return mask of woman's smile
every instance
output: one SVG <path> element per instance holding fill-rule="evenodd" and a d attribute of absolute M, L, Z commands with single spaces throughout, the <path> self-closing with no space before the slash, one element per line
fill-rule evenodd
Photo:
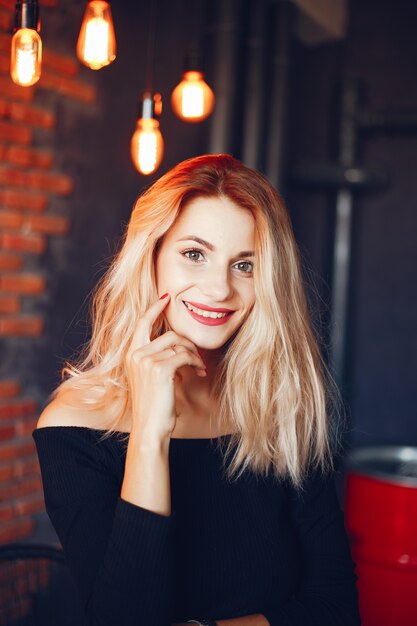
<path fill-rule="evenodd" d="M 212 312 L 205 310 L 199 309 L 193 306 L 187 302 L 183 301 L 184 305 L 191 317 L 200 323 L 211 326 L 215 326 L 223 324 L 227 322 L 232 315 L 233 315 L 234 311 L 223 313 L 225 312 Z"/>

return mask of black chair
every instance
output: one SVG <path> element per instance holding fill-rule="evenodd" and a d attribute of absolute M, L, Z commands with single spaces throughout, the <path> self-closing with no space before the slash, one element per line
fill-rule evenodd
<path fill-rule="evenodd" d="M 0 547 L 0 626 L 87 626 L 81 607 L 77 592 L 66 563 L 63 551 L 60 547 L 53 545 L 45 545 L 29 543 L 10 543 Z"/>

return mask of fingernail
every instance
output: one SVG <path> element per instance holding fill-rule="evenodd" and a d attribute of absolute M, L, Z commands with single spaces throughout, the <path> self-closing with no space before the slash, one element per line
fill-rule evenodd
<path fill-rule="evenodd" d="M 160 298 L 161 300 L 167 297 L 168 295 L 168 293 L 163 294 Z"/>

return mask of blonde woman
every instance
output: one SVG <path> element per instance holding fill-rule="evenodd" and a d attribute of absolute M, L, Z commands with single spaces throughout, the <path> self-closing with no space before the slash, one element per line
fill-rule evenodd
<path fill-rule="evenodd" d="M 296 246 L 286 208 L 279 194 L 262 175 L 228 155 L 206 155 L 180 163 L 151 186 L 136 202 L 121 249 L 95 291 L 92 305 L 93 334 L 80 360 L 63 368 L 63 381 L 54 392 L 33 433 L 41 466 L 46 508 L 60 540 L 91 626 L 166 626 L 190 623 L 223 626 L 355 626 L 359 623 L 354 569 L 333 482 L 334 449 L 329 416 L 337 413 L 337 397 L 311 329 Z"/>

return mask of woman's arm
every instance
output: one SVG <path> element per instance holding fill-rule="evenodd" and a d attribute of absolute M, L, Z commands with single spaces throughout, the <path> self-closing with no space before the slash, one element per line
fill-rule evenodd
<path fill-rule="evenodd" d="M 99 436 L 92 430 L 68 426 L 57 428 L 40 428 L 33 432 L 42 472 L 46 509 L 61 542 L 70 571 L 76 583 L 89 626 L 130 626 L 143 623 L 147 626 L 169 626 L 174 604 L 175 576 L 175 515 L 163 515 L 123 499 L 120 495 L 120 483 L 112 468 L 117 459 L 112 448 L 98 442 Z"/>
<path fill-rule="evenodd" d="M 132 431 L 128 442 L 124 475 L 121 491 L 121 498 L 135 505 L 140 506 L 161 515 L 169 516 L 171 512 L 170 477 L 169 462 L 169 439 L 159 441 L 155 438 L 146 441 L 141 435 Z"/>
<path fill-rule="evenodd" d="M 333 475 L 325 476 L 318 470 L 310 472 L 301 491 L 289 487 L 289 516 L 298 541 L 300 557 L 300 583 L 294 598 L 283 604 L 274 606 L 272 598 L 270 607 L 265 607 L 263 612 L 271 626 L 357 626 L 361 623 L 359 614 L 356 584 L 355 565 L 352 560 L 342 512 L 339 507 Z"/>

